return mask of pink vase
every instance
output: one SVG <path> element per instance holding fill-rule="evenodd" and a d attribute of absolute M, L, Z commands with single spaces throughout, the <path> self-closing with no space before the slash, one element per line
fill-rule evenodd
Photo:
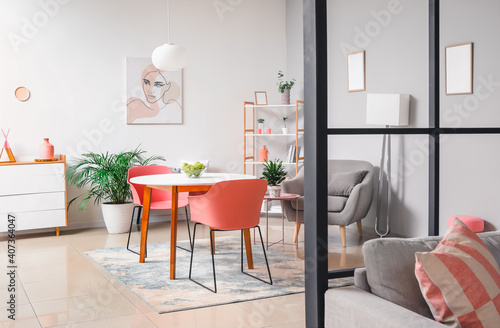
<path fill-rule="evenodd" d="M 265 145 L 262 145 L 260 149 L 259 148 L 258 157 L 259 162 L 264 162 L 268 160 L 268 151 Z"/>
<path fill-rule="evenodd" d="M 40 159 L 47 159 L 45 160 L 53 159 L 54 157 L 54 147 L 53 145 L 49 143 L 49 138 L 44 138 L 44 142 L 40 145 L 39 150 L 39 155 Z"/>

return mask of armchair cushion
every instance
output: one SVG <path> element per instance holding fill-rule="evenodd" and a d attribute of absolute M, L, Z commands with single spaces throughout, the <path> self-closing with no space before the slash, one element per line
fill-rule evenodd
<path fill-rule="evenodd" d="M 337 196 L 328 196 L 328 211 L 331 212 L 341 212 L 344 208 L 346 204 L 348 198 L 347 197 Z M 298 200 L 298 210 L 303 212 L 304 208 L 304 197 L 300 196 Z M 296 203 L 297 202 L 294 201 L 290 202 L 290 203 L 293 209 L 296 210 Z"/>
<path fill-rule="evenodd" d="M 332 174 L 331 179 L 328 185 L 328 192 L 330 196 L 343 196 L 348 197 L 351 193 L 354 187 L 358 184 L 362 182 L 365 176 L 369 172 L 366 170 L 358 170 L 360 171 L 339 172 Z"/>

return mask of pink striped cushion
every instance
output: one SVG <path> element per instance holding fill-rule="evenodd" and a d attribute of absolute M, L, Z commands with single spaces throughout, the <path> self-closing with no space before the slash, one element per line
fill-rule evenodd
<path fill-rule="evenodd" d="M 470 327 L 500 327 L 500 268 L 489 250 L 475 233 L 458 219 L 454 220 L 443 239 L 433 252 L 417 252 L 415 273 L 424 297 L 432 312 L 434 317 L 437 321 L 447 325 L 465 328 Z"/>

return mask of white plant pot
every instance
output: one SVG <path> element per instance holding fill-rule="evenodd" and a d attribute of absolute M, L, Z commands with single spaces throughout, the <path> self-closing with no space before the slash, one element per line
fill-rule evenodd
<path fill-rule="evenodd" d="M 288 134 L 288 128 L 282 128 L 283 134 Z"/>
<path fill-rule="evenodd" d="M 264 133 L 264 123 L 258 123 L 258 129 L 261 129 L 262 133 Z"/>
<path fill-rule="evenodd" d="M 280 197 L 281 193 L 282 186 L 280 185 L 276 186 L 269 186 L 268 185 L 269 195 L 271 198 L 275 198 Z"/>
<path fill-rule="evenodd" d="M 113 234 L 124 233 L 129 231 L 131 218 L 134 207 L 134 203 L 117 204 L 103 203 L 101 205 L 103 216 L 108 233 Z"/>

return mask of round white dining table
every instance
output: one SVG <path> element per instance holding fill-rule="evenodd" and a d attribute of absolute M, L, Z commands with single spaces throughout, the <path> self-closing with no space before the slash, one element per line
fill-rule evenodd
<path fill-rule="evenodd" d="M 129 179 L 132 183 L 144 185 L 143 212 L 141 227 L 140 255 L 139 262 L 144 264 L 145 258 L 146 248 L 152 189 L 156 189 L 168 191 L 172 193 L 171 228 L 170 261 L 170 280 L 175 279 L 176 256 L 177 232 L 178 200 L 178 193 L 185 192 L 208 191 L 215 184 L 222 181 L 249 179 L 257 179 L 252 175 L 228 173 L 206 173 L 197 178 L 189 178 L 182 174 L 166 174 L 139 176 Z M 253 269 L 253 263 L 251 249 L 250 233 L 247 228 L 244 233 L 248 265 L 249 269 Z"/>

